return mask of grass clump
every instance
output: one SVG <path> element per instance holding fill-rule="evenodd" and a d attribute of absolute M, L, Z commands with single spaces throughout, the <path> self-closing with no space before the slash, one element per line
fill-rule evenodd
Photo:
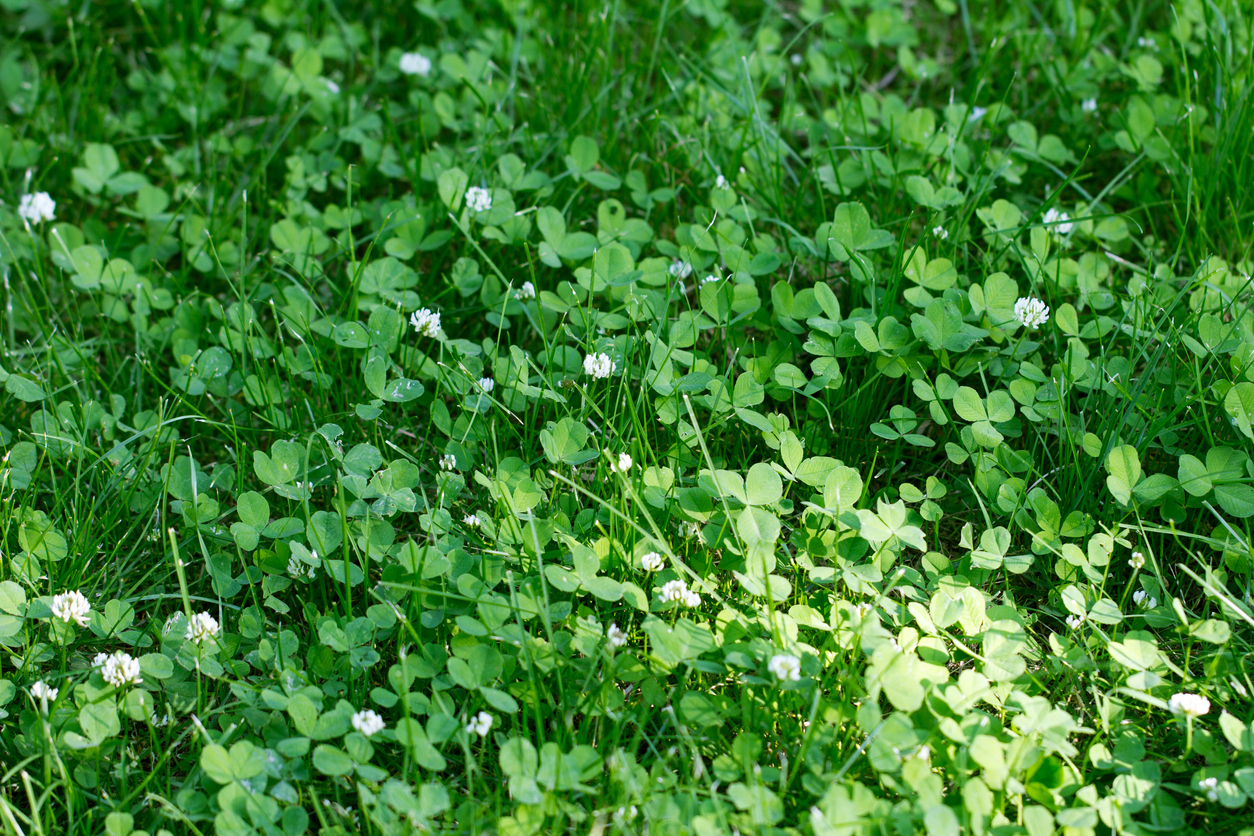
<path fill-rule="evenodd" d="M 1253 791 L 1254 356 L 1250 18 L 1243 3 L 853 3 L 638 2 L 190 3 L 5 0 L 0 48 L 0 276 L 0 832 L 16 834 L 580 833 L 1029 834 L 1247 833 Z"/>

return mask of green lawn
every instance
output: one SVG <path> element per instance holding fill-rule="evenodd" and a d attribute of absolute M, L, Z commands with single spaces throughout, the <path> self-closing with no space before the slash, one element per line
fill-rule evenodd
<path fill-rule="evenodd" d="M 0 821 L 4 836 L 343 834 L 970 836 L 1254 835 L 1254 187 L 1254 7 L 1243 0 L 855 0 L 752 3 L 745 0 L 418 0 L 0 0 Z"/>

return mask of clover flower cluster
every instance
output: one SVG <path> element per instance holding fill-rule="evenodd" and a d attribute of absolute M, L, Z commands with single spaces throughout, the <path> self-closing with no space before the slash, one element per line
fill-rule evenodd
<path fill-rule="evenodd" d="M 28 222 L 37 223 L 54 220 L 56 204 L 47 192 L 38 192 L 24 195 L 20 198 L 18 210 L 19 217 Z"/>
<path fill-rule="evenodd" d="M 606 634 L 607 642 L 611 648 L 617 648 L 623 646 L 627 643 L 627 638 L 625 633 L 615 623 L 611 623 L 607 629 Z"/>
<path fill-rule="evenodd" d="M 200 644 L 211 638 L 215 638 L 220 632 L 220 626 L 217 620 L 208 612 L 200 612 L 192 616 L 188 623 L 184 636 L 185 640 Z"/>
<path fill-rule="evenodd" d="M 595 379 L 601 379 L 608 378 L 613 372 L 615 368 L 615 364 L 612 358 L 607 353 L 593 353 L 586 356 L 583 363 L 584 373 Z"/>
<path fill-rule="evenodd" d="M 1033 329 L 1047 322 L 1049 317 L 1049 308 L 1039 299 L 1028 297 L 1021 297 L 1016 302 L 1013 311 L 1014 317 L 1019 323 L 1028 328 Z"/>
<path fill-rule="evenodd" d="M 1044 215 L 1042 220 L 1046 225 L 1051 227 L 1051 231 L 1060 236 L 1068 235 L 1074 228 L 1074 224 L 1067 213 L 1052 206 Z"/>
<path fill-rule="evenodd" d="M 467 734 L 476 734 L 481 737 L 486 737 L 490 730 L 493 724 L 493 717 L 485 711 L 480 711 L 476 716 L 472 717 L 466 728 Z"/>
<path fill-rule="evenodd" d="M 312 580 L 316 574 L 316 566 L 312 565 L 293 556 L 289 558 L 287 566 L 287 574 L 297 580 Z M 316 551 L 312 554 L 316 558 Z"/>
<path fill-rule="evenodd" d="M 366 709 L 352 715 L 350 722 L 353 728 L 366 737 L 371 737 L 385 728 L 385 723 L 382 717 L 372 710 Z"/>
<path fill-rule="evenodd" d="M 423 308 L 411 313 L 410 323 L 420 336 L 435 338 L 439 336 L 441 325 L 439 312 Z"/>
<path fill-rule="evenodd" d="M 701 597 L 696 591 L 688 589 L 686 582 L 680 578 L 664 583 L 659 592 L 659 598 L 663 603 L 676 602 L 690 608 L 695 608 L 701 605 Z"/>
<path fill-rule="evenodd" d="M 73 622 L 80 626 L 86 626 L 91 608 L 90 603 L 80 591 L 75 590 L 58 594 L 52 600 L 51 609 L 53 617 L 67 623 Z"/>
<path fill-rule="evenodd" d="M 772 657 L 768 664 L 768 669 L 779 681 L 800 681 L 801 660 L 797 657 L 789 654 L 777 654 Z"/>
<path fill-rule="evenodd" d="M 465 196 L 467 206 L 471 211 L 478 212 L 485 212 L 491 209 L 492 203 L 492 195 L 487 189 L 475 186 L 468 189 Z"/>
<path fill-rule="evenodd" d="M 417 52 L 407 52 L 401 55 L 399 62 L 399 68 L 401 72 L 407 75 L 416 75 L 425 77 L 429 75 L 433 66 L 431 59 Z"/>
<path fill-rule="evenodd" d="M 37 701 L 46 699 L 48 703 L 54 702 L 58 695 L 59 689 L 48 686 L 44 681 L 37 681 L 31 685 L 29 692 L 32 698 Z"/>
<path fill-rule="evenodd" d="M 139 684 L 143 681 L 141 675 L 139 661 L 124 651 L 116 651 L 110 654 L 100 653 L 93 659 L 93 666 L 101 668 L 101 673 L 106 683 L 117 688 L 122 688 L 129 684 Z"/>
<path fill-rule="evenodd" d="M 1210 709 L 1210 701 L 1205 697 L 1194 693 L 1182 692 L 1173 695 L 1168 702 L 1168 708 L 1172 714 L 1192 718 L 1200 717 L 1206 715 Z"/>

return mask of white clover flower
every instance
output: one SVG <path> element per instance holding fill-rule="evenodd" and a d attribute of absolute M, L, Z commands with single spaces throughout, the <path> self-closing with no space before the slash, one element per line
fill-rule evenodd
<path fill-rule="evenodd" d="M 450 453 L 440 456 L 439 465 L 442 470 L 451 471 L 456 468 L 456 457 Z"/>
<path fill-rule="evenodd" d="M 790 56 L 790 61 L 793 66 L 800 66 L 803 62 L 803 56 L 799 53 L 795 53 Z"/>
<path fill-rule="evenodd" d="M 1145 556 L 1140 551 L 1134 551 L 1131 556 L 1130 560 L 1128 561 L 1130 566 L 1135 570 L 1139 570 L 1143 568 L 1146 561 Z"/>
<path fill-rule="evenodd" d="M 612 623 L 607 629 L 606 634 L 607 642 L 611 648 L 616 648 L 624 646 L 627 642 L 627 636 L 616 624 Z"/>
<path fill-rule="evenodd" d="M 72 620 L 80 626 L 86 626 L 89 620 L 90 604 L 84 595 L 76 590 L 55 595 L 51 605 L 51 610 L 54 617 L 69 624 Z"/>
<path fill-rule="evenodd" d="M 1056 235 L 1061 236 L 1069 234 L 1074 228 L 1074 223 L 1070 221 L 1070 216 L 1065 212 L 1051 206 L 1045 213 L 1042 218 L 1044 224 L 1051 227 L 1050 231 Z"/>
<path fill-rule="evenodd" d="M 1025 297 L 1021 297 L 1016 302 L 1013 311 L 1015 319 L 1025 327 L 1034 329 L 1047 322 L 1049 317 L 1049 309 L 1040 299 Z"/>
<path fill-rule="evenodd" d="M 1155 597 L 1149 596 L 1145 590 L 1138 590 L 1132 594 L 1133 600 L 1136 605 L 1148 609 L 1152 609 L 1156 607 L 1158 602 Z"/>
<path fill-rule="evenodd" d="M 484 377 L 477 381 L 478 388 L 485 394 L 491 393 L 494 389 L 495 385 L 494 379 L 490 377 Z"/>
<path fill-rule="evenodd" d="M 926 745 L 922 745 L 916 752 L 914 756 L 922 760 L 930 760 L 930 747 Z"/>
<path fill-rule="evenodd" d="M 200 612 L 192 616 L 188 623 L 184 638 L 197 644 L 203 643 L 207 639 L 215 637 L 220 634 L 220 626 L 216 619 L 208 612 Z"/>
<path fill-rule="evenodd" d="M 586 356 L 583 363 L 584 373 L 595 379 L 603 379 L 609 377 L 615 369 L 615 364 L 612 358 L 607 353 L 593 353 Z"/>
<path fill-rule="evenodd" d="M 682 524 L 680 530 L 682 536 L 686 539 L 695 539 L 699 541 L 701 538 L 702 529 L 700 523 L 693 521 Z"/>
<path fill-rule="evenodd" d="M 468 734 L 476 734 L 482 737 L 486 737 L 493 723 L 493 717 L 485 711 L 480 711 L 476 716 L 471 719 L 470 723 L 465 727 Z"/>
<path fill-rule="evenodd" d="M 977 121 L 985 116 L 987 112 L 987 108 L 976 106 L 971 108 L 971 110 L 968 116 L 968 122 L 973 122 Z"/>
<path fill-rule="evenodd" d="M 944 226 L 938 225 L 932 229 L 933 236 L 941 240 L 946 240 L 949 236 L 948 230 Z"/>
<path fill-rule="evenodd" d="M 787 654 L 777 654 L 772 657 L 768 664 L 768 669 L 779 681 L 799 681 L 800 677 L 801 662 L 798 657 Z"/>
<path fill-rule="evenodd" d="M 432 68 L 432 61 L 427 57 L 417 52 L 408 52 L 401 55 L 399 62 L 399 68 L 401 72 L 407 75 L 411 75 L 428 76 Z"/>
<path fill-rule="evenodd" d="M 98 668 L 103 666 L 109 657 L 108 653 L 100 652 L 94 657 L 92 663 L 92 668 Z"/>
<path fill-rule="evenodd" d="M 45 700 L 49 703 L 54 702 L 58 696 L 59 690 L 51 687 L 42 681 L 37 681 L 31 685 L 29 692 L 31 697 L 36 701 Z"/>
<path fill-rule="evenodd" d="M 491 209 L 492 203 L 492 197 L 491 192 L 486 189 L 481 187 L 473 186 L 466 191 L 465 198 L 467 207 L 472 211 L 477 212 L 485 212 Z"/>
<path fill-rule="evenodd" d="M 674 260 L 667 270 L 671 276 L 682 280 L 687 278 L 691 275 L 693 268 L 691 264 L 685 261 L 679 260 Z"/>
<path fill-rule="evenodd" d="M 1085 113 L 1094 113 L 1097 109 L 1097 102 L 1095 98 L 1087 98 L 1081 102 L 1081 110 Z"/>
<path fill-rule="evenodd" d="M 700 283 L 702 285 L 708 284 L 712 282 L 717 282 L 720 280 L 718 276 L 713 274 L 705 276 Z"/>
<path fill-rule="evenodd" d="M 1206 697 L 1196 694 L 1183 692 L 1172 695 L 1167 706 L 1173 715 L 1183 715 L 1191 718 L 1205 716 L 1210 711 L 1210 701 Z"/>
<path fill-rule="evenodd" d="M 130 684 L 141 684 L 142 680 L 138 661 L 123 651 L 116 651 L 105 658 L 102 667 L 102 675 L 106 682 L 115 687 L 120 688 Z"/>
<path fill-rule="evenodd" d="M 482 523 L 477 514 L 467 514 L 463 519 L 463 524 L 469 527 L 476 528 L 480 527 Z"/>
<path fill-rule="evenodd" d="M 715 183 L 715 189 L 721 190 L 729 188 L 729 184 L 725 176 L 720 173 L 717 175 Z"/>
<path fill-rule="evenodd" d="M 660 571 L 665 565 L 664 558 L 657 552 L 649 552 L 641 557 L 641 565 L 644 571 L 651 572 Z"/>
<path fill-rule="evenodd" d="M 1208 800 L 1214 802 L 1219 801 L 1219 795 L 1217 790 L 1218 782 L 1217 778 L 1213 777 L 1209 777 L 1199 781 L 1199 788 L 1205 792 Z"/>
<path fill-rule="evenodd" d="M 340 93 L 340 88 L 337 83 L 329 79 L 323 79 L 328 90 L 331 94 L 335 95 Z"/>
<path fill-rule="evenodd" d="M 423 308 L 411 313 L 410 323 L 420 336 L 435 338 L 439 336 L 441 325 L 439 312 Z"/>
<path fill-rule="evenodd" d="M 686 583 L 682 580 L 674 580 L 664 584 L 658 595 L 663 603 L 672 602 L 677 602 L 689 608 L 699 607 L 701 603 L 701 597 L 696 591 L 688 589 Z"/>
<path fill-rule="evenodd" d="M 351 724 L 354 729 L 367 737 L 371 737 L 385 728 L 385 723 L 382 717 L 372 710 L 366 709 L 353 714 L 351 718 Z"/>
<path fill-rule="evenodd" d="M 19 217 L 28 222 L 35 223 L 54 220 L 56 204 L 47 192 L 38 192 L 24 195 L 20 198 L 18 210 Z"/>
<path fill-rule="evenodd" d="M 1144 48 L 1157 49 L 1157 44 L 1152 37 L 1142 36 L 1138 38 L 1137 43 L 1138 47 Z"/>
<path fill-rule="evenodd" d="M 633 459 L 629 454 L 624 452 L 619 454 L 616 458 L 609 454 L 611 459 L 610 468 L 613 472 L 622 473 L 626 473 L 630 471 L 633 466 Z"/>
<path fill-rule="evenodd" d="M 1066 617 L 1065 622 L 1068 628 L 1075 630 L 1083 624 L 1084 620 L 1081 616 L 1074 615 Z"/>
<path fill-rule="evenodd" d="M 520 287 L 514 293 L 514 298 L 523 301 L 534 299 L 536 295 L 534 284 L 530 281 L 524 281 Z"/>
<path fill-rule="evenodd" d="M 681 579 L 676 579 L 668 582 L 662 586 L 659 592 L 659 597 L 662 602 L 682 601 L 688 591 L 686 582 Z"/>
<path fill-rule="evenodd" d="M 864 618 L 873 611 L 874 605 L 870 602 L 863 602 L 858 604 L 856 608 L 861 618 Z"/>
<path fill-rule="evenodd" d="M 287 566 L 287 574 L 295 579 L 304 580 L 311 580 L 315 577 L 316 571 L 316 567 L 298 559 L 294 556 L 289 558 Z"/>

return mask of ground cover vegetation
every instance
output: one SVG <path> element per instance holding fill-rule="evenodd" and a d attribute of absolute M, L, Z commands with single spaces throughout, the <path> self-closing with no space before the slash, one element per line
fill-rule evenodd
<path fill-rule="evenodd" d="M 1236 0 L 644 1 L 0 1 L 0 706 L 0 831 L 12 834 L 319 833 L 979 834 L 1248 833 L 1254 790 L 1252 531 L 1254 512 L 1254 216 L 1250 6 Z"/>

